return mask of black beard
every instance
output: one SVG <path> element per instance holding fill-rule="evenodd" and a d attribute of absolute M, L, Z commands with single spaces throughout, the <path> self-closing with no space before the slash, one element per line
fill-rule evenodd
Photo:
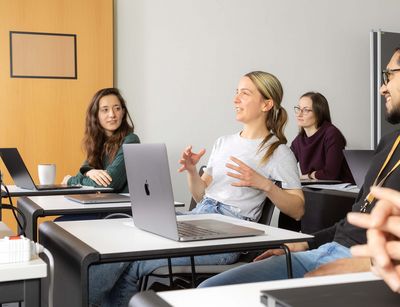
<path fill-rule="evenodd" d="M 400 107 L 397 107 L 393 108 L 392 112 L 388 113 L 386 113 L 386 120 L 391 124 L 399 124 L 400 122 Z"/>

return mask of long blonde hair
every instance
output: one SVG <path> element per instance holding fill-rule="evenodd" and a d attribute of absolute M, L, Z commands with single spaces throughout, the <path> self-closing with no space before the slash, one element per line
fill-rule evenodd
<path fill-rule="evenodd" d="M 258 150 L 260 151 L 264 148 L 266 144 L 274 134 L 279 140 L 270 145 L 261 160 L 261 164 L 265 164 L 279 145 L 288 143 L 284 133 L 284 129 L 288 118 L 286 110 L 281 105 L 283 94 L 283 89 L 279 80 L 273 75 L 269 73 L 261 71 L 254 71 L 244 75 L 252 81 L 258 90 L 265 99 L 271 99 L 273 102 L 273 108 L 269 111 L 267 113 L 265 120 L 265 125 L 267 129 L 271 133 L 266 136 L 261 143 Z"/>

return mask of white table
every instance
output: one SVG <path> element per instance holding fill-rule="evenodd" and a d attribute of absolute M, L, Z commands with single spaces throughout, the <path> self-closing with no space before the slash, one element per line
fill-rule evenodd
<path fill-rule="evenodd" d="M 275 247 L 287 242 L 297 242 L 311 239 L 311 236 L 228 217 L 220 215 L 205 215 L 187 215 L 177 216 L 178 220 L 201 219 L 207 219 L 211 216 L 223 221 L 227 221 L 244 226 L 257 228 L 265 231 L 264 235 L 249 237 L 199 241 L 193 242 L 178 242 L 150 233 L 135 228 L 131 219 L 98 220 L 65 222 L 45 222 L 39 226 L 39 239 L 53 254 L 56 263 L 55 306 L 87 306 L 87 291 L 88 287 L 87 272 L 90 265 L 98 263 L 139 260 L 186 256 L 193 256 L 225 252 L 260 250 L 270 247 Z"/>
<path fill-rule="evenodd" d="M 47 266 L 45 262 L 39 258 L 37 258 L 30 261 L 17 263 L 0 264 L 0 303 L 19 301 L 24 301 L 26 307 L 41 307 L 40 294 L 40 279 L 47 276 Z M 13 235 L 11 231 L 4 223 L 0 222 L 0 237 Z"/>
<path fill-rule="evenodd" d="M 67 189 L 45 190 L 35 190 L 25 189 L 18 187 L 14 185 L 7 185 L 9 192 L 11 197 L 30 196 L 58 195 L 75 194 L 90 194 L 100 192 L 105 193 L 114 191 L 112 188 L 100 187 L 83 186 L 80 188 Z M 3 186 L 2 189 L 2 197 L 6 197 L 6 192 Z"/>
<path fill-rule="evenodd" d="M 158 292 L 159 296 L 174 307 L 184 307 L 188 306 L 195 307 L 213 306 L 248 307 L 266 307 L 260 301 L 260 295 L 262 290 L 271 290 L 292 288 L 345 283 L 375 280 L 379 278 L 369 272 L 367 273 L 359 273 L 306 278 L 301 278 L 286 280 L 253 283 L 236 285 L 196 289 L 174 291 Z"/>
<path fill-rule="evenodd" d="M 122 213 L 131 214 L 131 202 L 115 203 L 93 204 L 82 204 L 67 199 L 62 195 L 52 195 L 50 196 L 42 196 L 22 197 L 18 199 L 17 204 L 18 208 L 23 212 L 27 220 L 26 231 L 26 236 L 34 241 L 37 241 L 37 227 L 39 217 L 65 215 L 99 214 L 104 213 Z M 184 207 L 184 204 L 180 202 L 175 202 L 175 207 Z"/>

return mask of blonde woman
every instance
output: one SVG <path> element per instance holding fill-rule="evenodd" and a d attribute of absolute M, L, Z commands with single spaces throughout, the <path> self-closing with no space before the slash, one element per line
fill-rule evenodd
<path fill-rule="evenodd" d="M 191 146 L 185 148 L 180 161 L 180 172 L 186 171 L 191 192 L 198 205 L 188 214 L 217 213 L 227 215 L 242 219 L 257 221 L 261 215 L 262 203 L 267 196 L 280 210 L 296 220 L 300 219 L 304 212 L 304 199 L 301 189 L 295 156 L 287 146 L 283 130 L 287 120 L 287 113 L 281 105 L 283 94 L 282 86 L 276 77 L 266 72 L 256 71 L 247 74 L 240 79 L 234 101 L 236 120 L 243 124 L 243 129 L 237 133 L 219 138 L 215 144 L 204 175 L 199 177 L 196 165 L 205 152 L 204 148 L 198 153 L 193 153 Z M 107 264 L 91 267 L 89 274 L 89 299 L 91 304 L 103 306 L 127 306 L 129 300 L 138 290 L 138 280 L 143 276 L 150 273 L 158 267 L 168 265 L 165 259 L 127 263 Z M 226 254 L 209 255 L 196 257 L 195 261 L 197 265 L 226 264 L 237 262 L 240 253 L 224 253 Z M 172 259 L 172 265 L 189 265 L 191 260 L 187 257 Z M 280 181 L 282 189 L 273 183 Z"/>

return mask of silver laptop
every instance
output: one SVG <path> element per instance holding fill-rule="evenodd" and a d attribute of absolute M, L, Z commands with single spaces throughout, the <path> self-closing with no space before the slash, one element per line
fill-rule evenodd
<path fill-rule="evenodd" d="M 65 195 L 64 197 L 67 199 L 83 204 L 92 204 L 113 203 L 118 203 L 129 202 L 131 201 L 129 196 L 113 193 L 96 193 L 94 194 L 77 194 Z"/>
<path fill-rule="evenodd" d="M 71 186 L 64 184 L 38 185 L 35 184 L 30 174 L 17 149 L 18 148 L 0 148 L 0 155 L 16 186 L 22 188 L 32 190 L 49 190 L 68 189 L 81 188 L 80 184 L 76 186 Z"/>
<path fill-rule="evenodd" d="M 222 222 L 215 219 L 197 220 L 193 220 L 182 222 L 177 222 L 174 206 L 174 201 L 167 152 L 165 144 L 124 144 L 123 147 L 126 170 L 131 199 L 133 219 L 136 227 L 149 232 L 178 241 L 189 241 L 235 237 L 252 236 L 264 234 L 264 231 L 248 227 L 239 226 L 232 223 Z"/>
<path fill-rule="evenodd" d="M 355 181 L 358 188 L 361 188 L 364 183 L 365 176 L 374 155 L 374 150 L 344 150 L 343 152 L 348 165 Z"/>

